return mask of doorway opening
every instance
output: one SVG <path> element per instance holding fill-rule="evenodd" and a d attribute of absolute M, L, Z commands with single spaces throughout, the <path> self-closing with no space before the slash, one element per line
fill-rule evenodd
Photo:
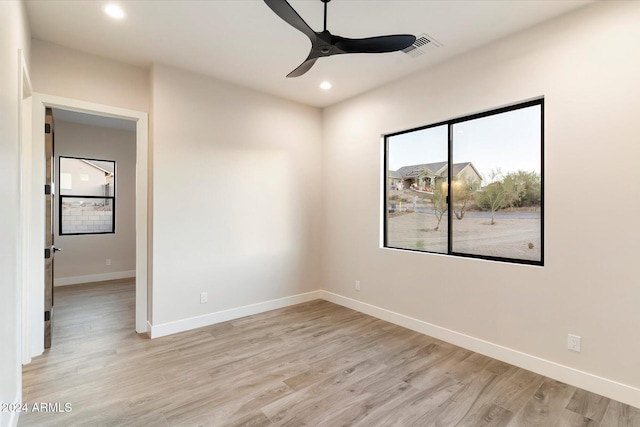
<path fill-rule="evenodd" d="M 45 274 L 45 313 L 49 311 L 50 322 L 45 324 L 45 349 L 51 342 L 51 322 L 56 323 L 60 318 L 56 297 L 62 286 L 111 281 L 126 278 L 131 286 L 135 283 L 135 218 L 136 123 L 131 120 L 88 114 L 56 108 L 51 110 L 53 125 L 51 131 L 56 143 L 51 158 L 53 166 L 53 208 L 51 212 L 47 206 L 47 215 L 53 217 L 47 230 L 51 232 L 53 245 L 48 262 L 54 263 L 51 279 Z M 97 311 L 91 316 L 98 319 L 101 313 Z M 134 318 L 133 311 L 128 312 L 132 323 Z M 55 310 L 51 310 L 50 299 L 52 299 Z"/>
<path fill-rule="evenodd" d="M 30 238 L 28 246 L 30 264 L 24 266 L 30 273 L 25 292 L 28 296 L 27 315 L 30 321 L 24 331 L 25 348 L 28 354 L 24 355 L 23 360 L 26 364 L 35 356 L 42 354 L 44 350 L 44 329 L 42 320 L 44 311 L 44 265 L 42 261 L 42 248 L 45 236 L 42 225 L 45 209 L 40 183 L 44 182 L 44 172 L 45 108 L 51 108 L 69 120 L 92 120 L 101 123 L 118 123 L 135 128 L 135 158 L 133 200 L 135 215 L 131 229 L 135 235 L 135 255 L 134 269 L 117 272 L 121 275 L 135 275 L 135 330 L 139 333 L 147 333 L 149 324 L 148 313 L 148 193 L 148 113 L 43 94 L 33 93 L 32 109 L 31 178 L 32 185 L 28 197 L 32 206 L 24 224 Z M 102 279 L 107 280 L 118 277 L 108 276 L 108 272 L 85 278 L 81 273 L 66 281 L 96 281 Z M 87 125 L 79 122 L 78 126 Z M 107 257 L 102 262 L 107 263 Z"/>

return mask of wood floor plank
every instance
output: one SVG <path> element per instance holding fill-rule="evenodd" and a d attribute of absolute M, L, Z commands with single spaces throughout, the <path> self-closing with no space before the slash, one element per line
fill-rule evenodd
<path fill-rule="evenodd" d="M 19 426 L 274 426 L 456 426 L 557 426 L 640 427 L 640 410 L 593 394 L 326 301 L 318 300 L 152 340 L 134 332 L 135 281 L 125 279 L 102 283 L 56 288 L 56 316 L 52 348 L 23 368 L 23 400 L 28 403 L 71 403 L 72 412 L 33 412 L 20 415 Z"/>
<path fill-rule="evenodd" d="M 474 352 L 460 348 L 454 348 L 453 351 L 448 351 L 445 346 L 445 351 L 440 352 L 438 347 L 428 357 L 423 364 L 417 369 L 411 371 L 404 376 L 403 380 L 415 387 L 421 389 L 431 384 L 431 378 L 434 376 L 445 375 L 458 364 L 470 356 Z"/>
<path fill-rule="evenodd" d="M 456 425 L 458 427 L 500 427 L 507 426 L 513 416 L 513 413 L 495 404 L 484 403 L 476 408 L 469 411 Z"/>
<path fill-rule="evenodd" d="M 382 365 L 371 360 L 364 360 L 359 362 L 353 363 L 346 367 L 341 367 L 328 373 L 313 383 L 261 409 L 274 423 L 278 423 L 285 425 L 290 422 L 297 421 L 297 414 L 303 413 L 307 416 L 314 415 L 308 413 L 313 411 L 319 404 L 333 398 L 337 392 L 341 391 L 357 381 L 383 369 Z"/>
<path fill-rule="evenodd" d="M 518 412 L 540 387 L 546 378 L 532 372 L 511 366 L 511 369 L 505 371 L 499 376 L 497 381 L 489 387 L 485 395 L 481 396 L 480 402 L 494 404 L 507 410 L 514 414 Z M 490 372 L 495 372 L 490 366 L 486 368 Z"/>
<path fill-rule="evenodd" d="M 513 419 L 509 426 L 548 426 L 555 425 L 558 421 L 574 393 L 576 388 L 554 380 L 548 379 L 544 382 Z"/>
<path fill-rule="evenodd" d="M 441 376 L 432 378 L 431 385 L 427 386 L 423 389 L 409 395 L 404 399 L 393 405 L 388 405 L 384 404 L 371 413 L 370 416 L 354 425 L 365 427 L 366 426 L 393 426 L 426 425 L 420 423 L 419 420 L 426 415 L 435 412 L 439 412 L 440 406 L 448 400 L 454 394 L 462 388 L 462 384 L 446 376 Z"/>
<path fill-rule="evenodd" d="M 474 410 L 476 404 L 487 388 L 496 381 L 496 374 L 486 371 L 481 371 L 476 375 L 461 382 L 462 387 L 450 396 L 448 400 L 439 406 L 437 410 L 433 410 L 426 413 L 417 419 L 417 425 L 431 425 L 452 426 L 457 424 Z"/>
<path fill-rule="evenodd" d="M 612 400 L 608 406 L 601 422 L 601 426 L 612 427 L 640 427 L 640 409 Z"/>
<path fill-rule="evenodd" d="M 460 362 L 455 364 L 449 368 L 446 374 L 451 377 L 461 382 L 471 380 L 480 373 L 484 371 L 491 361 L 491 358 L 475 353 L 471 353 L 469 356 Z"/>
<path fill-rule="evenodd" d="M 404 381 L 400 381 L 377 393 L 368 390 L 368 395 L 363 400 L 350 404 L 341 404 L 331 411 L 328 411 L 322 421 L 322 425 L 335 426 L 350 426 L 362 423 L 371 416 L 375 419 L 379 416 L 373 413 L 377 410 L 384 407 L 385 405 L 390 407 L 396 405 L 408 396 L 418 392 Z M 378 413 L 385 412 L 383 410 Z"/>
<path fill-rule="evenodd" d="M 218 426 L 224 425 L 230 427 L 264 427 L 274 425 L 263 413 L 259 412 L 254 414 L 246 416 L 240 419 L 231 421 L 223 420 L 221 421 L 219 414 L 211 414 L 199 415 L 181 423 L 175 425 L 175 427 Z"/>
<path fill-rule="evenodd" d="M 558 420 L 555 425 L 555 427 L 599 427 L 600 424 L 596 421 L 581 415 L 569 410 L 563 410 Z"/>
<path fill-rule="evenodd" d="M 581 389 L 577 389 L 567 407 L 567 409 L 585 417 L 599 422 L 601 421 L 610 402 L 610 399 L 604 397 Z"/>

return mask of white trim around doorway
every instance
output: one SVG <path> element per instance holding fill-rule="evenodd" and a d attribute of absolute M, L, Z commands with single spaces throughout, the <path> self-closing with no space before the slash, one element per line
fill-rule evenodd
<path fill-rule="evenodd" d="M 148 202 L 149 198 L 148 161 L 149 146 L 148 137 L 148 113 L 116 107 L 34 92 L 32 98 L 32 130 L 30 176 L 31 185 L 25 195 L 30 203 L 30 209 L 24 223 L 26 233 L 29 237 L 26 250 L 29 261 L 23 268 L 29 271 L 28 282 L 28 316 L 30 320 L 23 336 L 28 342 L 29 352 L 28 359 L 44 352 L 44 324 L 41 320 L 44 312 L 44 289 L 42 285 L 44 281 L 43 247 L 44 237 L 44 198 L 42 194 L 44 179 L 44 120 L 46 107 L 58 108 L 66 110 L 124 119 L 136 122 L 136 242 L 136 298 L 135 323 L 136 333 L 147 333 L 148 318 L 149 256 Z"/>

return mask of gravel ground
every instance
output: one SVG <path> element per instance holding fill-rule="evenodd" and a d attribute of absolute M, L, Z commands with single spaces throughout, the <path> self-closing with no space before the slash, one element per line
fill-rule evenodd
<path fill-rule="evenodd" d="M 490 225 L 490 218 L 476 218 L 468 216 L 461 220 L 453 219 L 453 248 L 454 252 L 470 253 L 480 255 L 539 261 L 541 256 L 540 227 L 540 218 L 510 218 L 508 213 L 502 213 L 494 225 Z M 434 231 L 437 221 L 435 215 L 426 213 L 408 213 L 388 218 L 388 246 L 398 248 L 425 250 L 431 252 L 447 252 L 447 222 L 446 215 L 441 222 L 439 231 Z"/>

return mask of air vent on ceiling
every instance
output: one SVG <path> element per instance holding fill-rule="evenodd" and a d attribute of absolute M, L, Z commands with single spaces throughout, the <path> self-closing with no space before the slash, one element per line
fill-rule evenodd
<path fill-rule="evenodd" d="M 422 55 L 428 51 L 435 49 L 443 45 L 431 37 L 425 34 L 421 34 L 412 45 L 404 49 L 403 48 L 403 52 L 412 57 L 416 58 Z"/>

